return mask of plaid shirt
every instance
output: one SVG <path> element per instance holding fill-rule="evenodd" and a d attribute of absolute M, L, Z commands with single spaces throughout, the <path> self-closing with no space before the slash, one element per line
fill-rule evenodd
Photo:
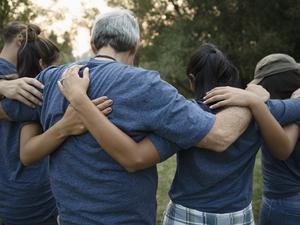
<path fill-rule="evenodd" d="M 229 213 L 219 214 L 202 212 L 197 210 L 192 209 L 170 202 L 166 210 L 164 218 L 163 225 L 255 225 L 253 215 L 252 208 L 251 204 L 243 210 L 235 212 Z"/>

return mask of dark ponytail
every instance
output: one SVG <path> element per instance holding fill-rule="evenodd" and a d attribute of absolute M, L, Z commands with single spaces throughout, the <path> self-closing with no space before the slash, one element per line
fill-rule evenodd
<path fill-rule="evenodd" d="M 194 94 L 196 99 L 201 100 L 205 96 L 207 92 L 215 87 L 220 86 L 225 86 L 242 87 L 238 69 L 234 66 L 220 50 L 213 44 L 208 43 L 202 45 L 192 56 L 188 65 L 186 73 L 188 77 L 191 73 L 195 78 L 195 92 Z"/>
<path fill-rule="evenodd" d="M 49 66 L 59 59 L 59 50 L 50 40 L 40 37 L 41 30 L 38 26 L 34 25 L 28 25 L 25 34 L 25 38 L 18 52 L 17 65 L 17 71 L 20 77 L 29 76 L 34 77 L 43 70 L 40 64 L 40 58 L 46 67 Z"/>

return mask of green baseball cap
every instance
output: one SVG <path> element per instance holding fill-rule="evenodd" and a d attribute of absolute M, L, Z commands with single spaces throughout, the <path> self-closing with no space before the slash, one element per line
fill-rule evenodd
<path fill-rule="evenodd" d="M 298 69 L 300 72 L 300 64 L 298 64 L 295 60 L 295 59 L 288 55 L 284 54 L 270 54 L 265 57 L 258 62 L 255 69 L 254 75 L 254 79 L 249 83 L 254 84 L 258 84 L 265 78 L 274 74 Z"/>

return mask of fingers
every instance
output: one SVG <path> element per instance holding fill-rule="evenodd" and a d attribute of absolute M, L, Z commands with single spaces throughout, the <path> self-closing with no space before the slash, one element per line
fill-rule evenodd
<path fill-rule="evenodd" d="M 230 95 L 228 94 L 220 94 L 212 96 L 208 98 L 207 97 L 205 101 L 202 102 L 205 104 L 211 104 L 215 102 L 217 102 L 230 98 Z"/>
<path fill-rule="evenodd" d="M 226 93 L 226 91 L 221 89 L 219 90 L 215 90 L 208 92 L 206 96 L 203 97 L 203 100 L 205 100 L 213 97 L 217 95 L 222 95 Z"/>
<path fill-rule="evenodd" d="M 42 93 L 33 86 L 29 82 L 25 80 L 25 82 L 22 86 L 22 89 L 31 94 L 29 95 L 32 95 L 32 98 L 38 99 L 39 102 L 42 103 L 39 101 L 43 99 L 43 97 Z M 36 79 L 31 79 L 34 80 Z M 24 97 L 26 97 L 25 95 Z"/>
<path fill-rule="evenodd" d="M 211 109 L 215 109 L 220 108 L 227 106 L 231 106 L 231 101 L 229 99 L 225 99 L 227 100 L 220 101 L 210 106 Z"/>
<path fill-rule="evenodd" d="M 92 102 L 96 105 L 103 103 L 104 101 L 108 100 L 108 97 L 106 96 L 102 96 L 98 98 L 92 100 Z"/>
<path fill-rule="evenodd" d="M 83 79 L 88 81 L 89 83 L 89 69 L 87 66 L 85 69 L 84 67 L 83 74 Z"/>
<path fill-rule="evenodd" d="M 43 89 L 44 87 L 44 85 L 36 79 L 32 78 L 20 78 L 23 79 L 27 84 L 31 84 L 30 85 L 35 87 L 39 89 Z"/>
<path fill-rule="evenodd" d="M 110 107 L 107 108 L 103 110 L 102 111 L 103 114 L 107 116 L 109 114 L 112 112 L 112 108 Z"/>
<path fill-rule="evenodd" d="M 105 109 L 106 108 L 110 107 L 113 103 L 113 101 L 111 100 L 107 100 L 102 103 L 97 105 L 96 105 L 99 110 L 101 111 Z"/>
<path fill-rule="evenodd" d="M 64 94 L 64 91 L 63 86 L 60 80 L 59 81 L 58 79 L 57 84 L 61 93 Z"/>
<path fill-rule="evenodd" d="M 29 101 L 35 105 L 42 105 L 42 102 L 37 98 L 29 92 L 24 89 L 22 89 L 19 91 L 19 95 L 21 95 L 21 96 Z"/>
<path fill-rule="evenodd" d="M 223 86 L 219 87 L 216 87 L 206 93 L 208 94 L 212 92 L 226 90 L 232 89 L 232 87 L 228 86 Z"/>
<path fill-rule="evenodd" d="M 61 77 L 61 80 L 65 79 L 70 76 L 73 75 L 78 75 L 78 73 L 80 69 L 81 68 L 85 65 L 73 65 L 73 66 L 66 68 Z"/>
<path fill-rule="evenodd" d="M 19 101 L 32 108 L 35 108 L 37 106 L 31 102 L 21 95 L 18 95 L 16 98 L 17 101 Z"/>

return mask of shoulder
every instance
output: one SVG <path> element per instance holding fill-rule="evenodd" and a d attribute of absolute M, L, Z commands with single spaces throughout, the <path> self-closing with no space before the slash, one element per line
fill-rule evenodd
<path fill-rule="evenodd" d="M 160 79 L 160 75 L 159 72 L 151 70 L 148 70 L 140 67 L 136 67 L 128 65 L 117 63 L 116 62 L 117 67 L 128 77 L 132 77 L 136 79 L 137 80 L 147 81 L 151 81 Z"/>
<path fill-rule="evenodd" d="M 57 66 L 51 66 L 45 69 L 38 74 L 36 78 L 37 79 L 44 84 L 46 84 L 51 81 L 57 81 L 60 77 L 60 76 L 66 68 L 74 64 L 63 64 L 65 65 Z"/>
<path fill-rule="evenodd" d="M 0 75 L 5 75 L 9 74 L 16 73 L 16 67 L 12 64 L 11 64 L 5 60 L 1 59 L 0 60 Z"/>

